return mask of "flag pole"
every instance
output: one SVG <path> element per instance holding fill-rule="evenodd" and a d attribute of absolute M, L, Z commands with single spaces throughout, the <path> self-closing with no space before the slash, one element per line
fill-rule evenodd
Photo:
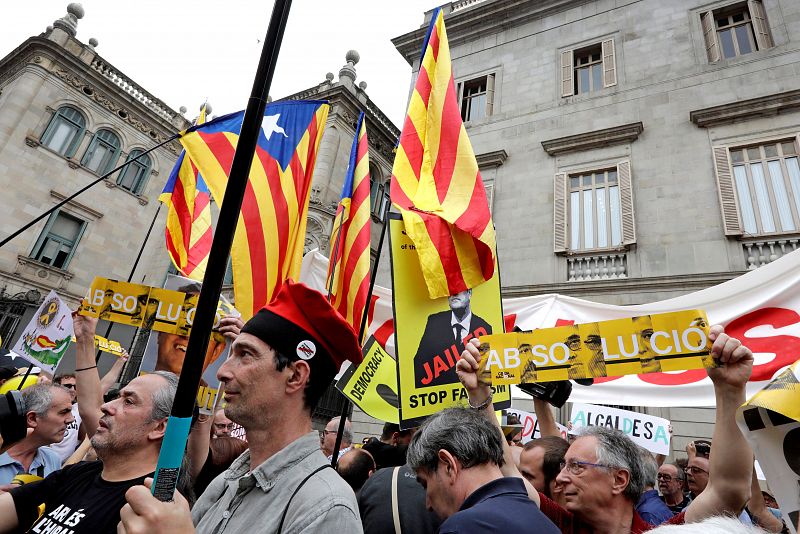
<path fill-rule="evenodd" d="M 202 366 L 207 348 L 229 255 L 267 102 L 270 87 L 292 0 L 276 0 L 259 61 L 251 93 L 242 123 L 240 134 L 210 251 L 208 262 L 187 347 L 187 351 L 162 446 L 152 487 L 153 495 L 161 501 L 172 501 L 189 432 L 197 391 L 202 373 Z"/>
<path fill-rule="evenodd" d="M 371 275 L 370 283 L 366 300 L 366 307 L 363 312 L 359 333 L 359 343 L 363 342 L 363 339 L 365 334 L 371 299 L 373 292 L 381 253 L 388 224 L 390 209 L 386 209 L 384 215 L 382 222 L 382 228 L 376 253 L 376 256 Z M 338 461 L 338 453 L 341 443 L 345 426 L 346 418 L 350 410 L 351 403 L 347 397 L 342 394 L 345 400 L 340 418 L 337 434 L 331 461 L 332 468 L 336 468 Z"/>
<path fill-rule="evenodd" d="M 44 212 L 34 219 L 1 241 L 0 242 L 0 248 L 28 229 L 84 192 L 104 180 L 111 175 L 149 153 L 180 137 L 183 135 L 179 132 L 160 143 L 143 152 L 135 157 L 114 168 L 90 183 Z"/>

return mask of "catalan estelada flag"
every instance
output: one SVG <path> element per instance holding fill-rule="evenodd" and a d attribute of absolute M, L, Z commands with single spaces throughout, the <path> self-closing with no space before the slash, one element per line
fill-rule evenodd
<path fill-rule="evenodd" d="M 330 105 L 320 101 L 288 101 L 267 104 L 231 251 L 236 306 L 245 321 L 270 301 L 285 279 L 298 277 L 302 258 L 306 229 L 306 221 L 312 177 L 318 149 Z M 189 128 L 180 139 L 187 153 L 204 178 L 214 198 L 222 202 L 242 123 L 244 111 L 219 117 L 210 122 Z"/>
<path fill-rule="evenodd" d="M 407 234 L 414 242 L 430 297 L 435 298 L 451 295 L 478 285 L 493 277 L 496 245 L 495 235 L 486 195 L 475 156 L 462 121 L 451 69 L 451 60 L 442 11 L 436 10 L 423 45 L 422 59 L 416 84 L 409 105 L 394 163 L 390 193 L 392 202 L 401 212 Z"/>
<path fill-rule="evenodd" d="M 357 333 L 360 329 L 362 317 L 366 309 L 369 280 L 370 254 L 370 184 L 368 140 L 363 111 L 359 117 L 350 155 L 349 164 L 335 218 L 329 248 L 331 252 L 326 286 L 330 295 L 330 302 L 348 322 Z"/>
<path fill-rule="evenodd" d="M 185 276 L 199 281 L 203 280 L 213 237 L 211 225 L 210 198 L 209 190 L 202 177 L 183 150 L 174 166 L 159 199 L 168 206 L 166 230 L 166 247 L 169 255 L 177 270 Z M 204 105 L 196 124 L 205 123 L 206 109 Z"/>

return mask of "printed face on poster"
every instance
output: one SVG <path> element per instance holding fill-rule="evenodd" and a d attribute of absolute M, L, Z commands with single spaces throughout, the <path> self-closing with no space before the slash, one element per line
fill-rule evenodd
<path fill-rule="evenodd" d="M 140 370 L 144 373 L 162 370 L 180 374 L 186 354 L 189 336 L 189 328 L 174 333 L 152 330 L 146 346 Z M 203 366 L 202 380 L 198 392 L 198 405 L 203 413 L 210 413 L 215 403 L 219 382 L 215 375 L 228 353 L 228 347 L 227 338 L 220 333 L 212 330 L 211 336 Z M 165 285 L 165 289 L 178 291 L 194 296 L 199 295 L 201 284 L 193 280 L 180 276 L 168 275 Z M 190 315 L 196 302 L 196 298 L 186 298 Z M 185 304 L 180 314 L 187 314 Z M 176 314 L 179 308 L 175 306 Z"/>
<path fill-rule="evenodd" d="M 473 338 L 504 331 L 498 268 L 493 278 L 473 289 L 445 298 L 430 300 L 414 245 L 404 231 L 400 215 L 392 214 L 390 218 L 390 232 L 396 343 L 400 405 L 400 426 L 405 428 L 419 425 L 424 418 L 451 406 L 467 404 L 467 395 L 457 378 L 455 367 L 466 342 Z M 494 405 L 497 410 L 510 406 L 510 386 L 497 384 L 494 388 Z"/>

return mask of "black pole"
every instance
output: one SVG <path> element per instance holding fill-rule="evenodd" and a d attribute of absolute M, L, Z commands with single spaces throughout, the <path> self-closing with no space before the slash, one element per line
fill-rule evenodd
<path fill-rule="evenodd" d="M 127 278 L 127 283 L 131 282 L 137 268 L 145 247 L 148 241 L 160 211 L 162 204 L 159 202 L 157 209 L 151 222 L 145 237 L 139 250 L 133 265 Z M 104 336 L 108 340 L 114 324 L 113 322 L 109 322 L 109 323 Z M 102 352 L 99 348 L 96 355 L 96 364 L 99 360 Z M 136 337 L 135 333 L 133 339 L 129 348 L 129 352 Z"/>
<path fill-rule="evenodd" d="M 341 239 L 341 232 L 343 227 L 344 217 L 344 210 L 341 214 L 337 236 L 331 261 L 333 262 L 330 266 L 330 279 L 327 290 L 327 299 L 330 303 L 332 296 L 332 291 L 337 261 L 339 247 Z M 338 211 L 338 205 L 337 207 L 337 213 Z"/>
<path fill-rule="evenodd" d="M 188 342 L 186 354 L 165 436 L 162 445 L 152 491 L 159 500 L 166 501 L 172 500 L 187 439 L 198 386 L 202 375 L 202 365 L 205 357 L 229 255 L 245 191 L 280 47 L 291 5 L 291 0 L 276 0 L 272 13 L 248 104 L 244 115 L 237 146 L 234 156 L 210 252 L 209 259 Z"/>
<path fill-rule="evenodd" d="M 17 390 L 21 390 L 24 384 L 31 373 L 32 369 L 35 366 L 32 364 L 30 364 L 24 376 L 20 382 L 17 388 Z"/>
<path fill-rule="evenodd" d="M 384 215 L 375 261 L 372 271 L 366 302 L 366 306 L 363 312 L 358 338 L 360 343 L 362 342 L 365 334 L 371 299 L 374 288 L 381 253 L 389 218 L 389 209 L 386 209 Z M 331 462 L 332 467 L 336 468 L 338 461 L 338 453 L 341 443 L 345 426 L 346 418 L 350 410 L 350 402 L 348 398 L 342 394 L 344 398 L 344 403 L 341 415 Z"/>
<path fill-rule="evenodd" d="M 75 193 L 60 202 L 1 241 L 0 242 L 0 248 L 19 235 L 37 223 L 81 194 L 95 185 L 99 183 L 112 174 L 156 149 L 180 137 L 182 133 L 178 133 L 145 151 L 133 158 L 128 160 L 82 188 Z"/>

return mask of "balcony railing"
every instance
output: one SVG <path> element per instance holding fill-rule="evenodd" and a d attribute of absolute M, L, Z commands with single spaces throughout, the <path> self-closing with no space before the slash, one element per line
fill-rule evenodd
<path fill-rule="evenodd" d="M 614 279 L 622 279 L 627 278 L 627 260 L 626 253 L 610 253 L 568 257 L 568 281 L 584 281 Z"/>
<path fill-rule="evenodd" d="M 787 254 L 797 250 L 800 245 L 800 237 L 744 242 L 742 244 L 748 270 L 753 270 L 772 262 Z"/>

